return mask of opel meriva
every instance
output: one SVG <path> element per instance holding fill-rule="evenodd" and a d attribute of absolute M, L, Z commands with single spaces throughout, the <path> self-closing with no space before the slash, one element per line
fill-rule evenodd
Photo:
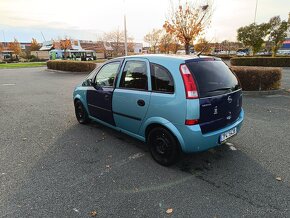
<path fill-rule="evenodd" d="M 108 61 L 96 69 L 86 78 L 84 82 L 75 88 L 73 95 L 76 116 L 79 123 L 84 124 L 93 120 L 141 140 L 147 143 L 153 159 L 160 164 L 168 166 L 176 162 L 181 152 L 189 153 L 203 151 L 221 145 L 229 138 L 237 134 L 241 127 L 244 117 L 242 106 L 242 92 L 238 79 L 221 59 L 213 57 L 200 56 L 177 56 L 155 55 L 145 55 L 143 56 L 132 56 L 113 59 Z"/>

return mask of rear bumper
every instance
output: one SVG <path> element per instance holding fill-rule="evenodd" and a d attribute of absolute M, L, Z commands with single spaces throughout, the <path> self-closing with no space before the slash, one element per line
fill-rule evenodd
<path fill-rule="evenodd" d="M 244 118 L 244 113 L 243 108 L 238 118 L 234 123 L 216 131 L 211 132 L 204 134 L 202 134 L 201 130 L 199 125 L 187 126 L 184 125 L 176 126 L 180 133 L 183 139 L 184 143 L 182 144 L 181 145 L 183 152 L 188 153 L 203 151 L 221 145 L 219 141 L 219 138 L 221 134 L 235 127 L 237 127 L 237 132 L 239 132 L 243 122 Z"/>

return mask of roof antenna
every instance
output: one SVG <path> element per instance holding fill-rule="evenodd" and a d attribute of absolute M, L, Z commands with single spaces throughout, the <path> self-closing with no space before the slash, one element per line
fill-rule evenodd
<path fill-rule="evenodd" d="M 203 48 L 197 55 L 199 58 L 200 56 L 205 50 L 206 49 L 208 48 L 210 44 L 213 40 L 213 37 L 208 43 L 207 45 L 203 47 Z"/>

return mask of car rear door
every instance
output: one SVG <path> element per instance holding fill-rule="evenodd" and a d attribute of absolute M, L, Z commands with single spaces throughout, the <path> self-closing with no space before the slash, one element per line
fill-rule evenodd
<path fill-rule="evenodd" d="M 150 101 L 151 92 L 147 91 L 151 89 L 149 82 L 150 75 L 150 71 L 149 60 L 142 58 L 129 58 L 126 59 L 121 71 L 121 73 L 118 79 L 117 85 L 113 95 L 113 109 L 114 119 L 117 127 L 135 134 L 137 134 L 145 116 L 147 112 Z"/>
<path fill-rule="evenodd" d="M 120 60 L 116 61 L 113 61 L 105 64 L 101 67 L 93 81 L 94 85 L 88 88 L 87 93 L 87 100 L 88 108 L 90 116 L 105 122 L 111 125 L 115 126 L 115 123 L 112 110 L 112 98 L 114 87 L 114 82 L 117 74 L 120 68 L 121 62 Z"/>

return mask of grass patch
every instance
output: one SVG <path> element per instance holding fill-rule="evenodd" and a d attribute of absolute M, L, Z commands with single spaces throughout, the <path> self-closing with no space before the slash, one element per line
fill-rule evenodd
<path fill-rule="evenodd" d="M 20 68 L 24 68 L 37 67 L 46 66 L 46 62 L 26 62 L 22 63 L 14 63 L 0 64 L 0 69 L 9 69 Z"/>

